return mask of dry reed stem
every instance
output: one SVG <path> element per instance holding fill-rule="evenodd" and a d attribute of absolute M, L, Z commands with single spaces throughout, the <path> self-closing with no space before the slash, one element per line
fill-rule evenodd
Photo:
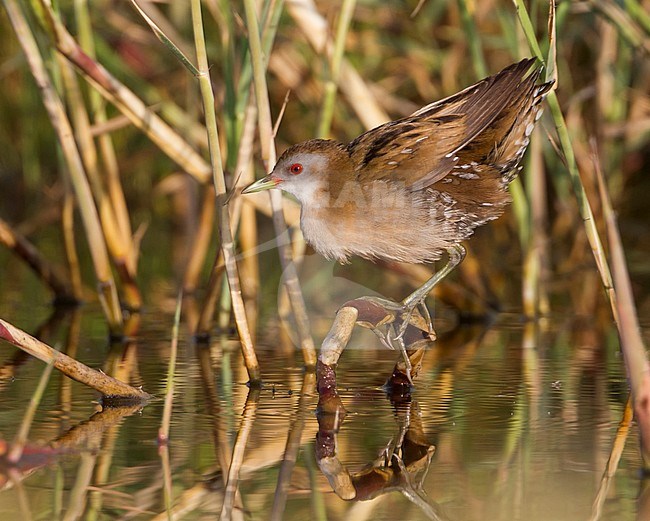
<path fill-rule="evenodd" d="M 41 280 L 51 288 L 55 295 L 55 301 L 60 302 L 77 302 L 76 293 L 70 282 L 66 280 L 60 269 L 50 264 L 48 260 L 44 257 L 28 239 L 18 232 L 14 230 L 5 220 L 0 219 L 0 243 L 3 244 L 24 261 L 37 275 Z"/>
<path fill-rule="evenodd" d="M 165 510 L 169 521 L 173 519 L 172 514 L 174 502 L 172 471 L 169 453 L 169 448 L 166 444 L 158 449 L 161 462 L 162 472 L 162 482 Z"/>
<path fill-rule="evenodd" d="M 526 247 L 524 270 L 522 285 L 522 299 L 525 316 L 531 318 L 546 314 L 550 311 L 545 287 L 541 282 L 548 268 L 548 238 L 547 229 L 548 225 L 547 206 L 547 188 L 539 129 L 535 129 L 533 138 L 531 142 L 530 153 L 526 179 L 527 191 L 530 203 L 530 214 L 528 224 L 530 231 Z"/>
<path fill-rule="evenodd" d="M 217 299 L 219 298 L 221 275 L 224 266 L 223 256 L 219 255 L 215 261 L 207 287 L 206 294 L 195 330 L 195 334 L 201 337 L 207 336 L 212 326 Z M 195 243 L 194 249 L 186 272 L 185 281 L 186 286 L 198 277 L 205 256 L 204 247 L 207 252 L 212 226 L 207 220 L 207 214 L 209 209 L 204 206 L 201 213 L 201 220 Z M 245 164 L 251 162 L 253 151 L 253 144 L 256 126 L 256 110 L 250 110 L 246 112 L 237 155 L 237 163 L 234 170 L 236 182 L 243 184 L 245 180 L 241 179 L 239 173 L 246 170 Z M 242 209 L 242 201 L 248 201 L 248 198 L 237 197 L 229 206 L 230 210 L 231 233 L 236 234 L 236 225 L 231 223 L 238 223 Z M 249 305 L 248 284 L 243 284 L 242 288 L 245 299 L 246 315 L 249 322 L 249 330 L 254 333 L 255 329 L 255 321 L 248 311 Z M 252 240 L 256 242 L 256 234 L 249 236 L 240 232 L 240 241 Z M 251 257 L 256 258 L 256 255 L 243 255 L 243 262 L 248 262 Z M 251 206 L 247 206 L 248 210 L 254 218 L 255 212 Z M 209 195 L 206 193 L 206 202 L 214 207 L 215 201 L 208 202 Z M 233 185 L 231 193 L 238 192 L 238 187 Z M 250 100 L 250 107 L 254 109 L 254 100 Z M 240 280 L 245 278 L 240 270 Z"/>
<path fill-rule="evenodd" d="M 63 79 L 68 106 L 72 114 L 72 122 L 75 133 L 75 137 L 98 211 L 100 221 L 107 246 L 121 279 L 126 305 L 131 309 L 137 310 L 141 307 L 142 297 L 135 281 L 136 270 L 133 239 L 130 235 L 126 236 L 120 231 L 120 225 L 111 200 L 103 185 L 99 170 L 97 149 L 91 135 L 89 117 L 83 102 L 83 97 L 71 64 L 60 55 L 57 55 L 57 63 Z"/>
<path fill-rule="evenodd" d="M 95 370 L 56 350 L 0 318 L 0 338 L 12 344 L 33 356 L 47 363 L 52 363 L 54 367 L 70 378 L 99 391 L 105 396 L 130 398 L 142 401 L 149 400 L 152 396 L 138 388 L 133 387 L 107 375 L 100 371 Z"/>
<path fill-rule="evenodd" d="M 324 365 L 333 366 L 337 364 L 342 352 L 346 347 L 353 332 L 359 313 L 358 309 L 354 307 L 347 306 L 340 308 L 337 313 L 330 329 L 321 346 L 319 359 Z"/>
<path fill-rule="evenodd" d="M 160 42 L 164 44 L 194 75 L 198 75 L 199 72 L 188 57 L 192 50 L 192 46 L 187 42 L 185 42 L 180 33 L 176 29 L 151 2 L 146 1 L 142 1 L 142 6 L 134 0 L 131 0 L 131 3 L 151 29 Z"/>
<path fill-rule="evenodd" d="M 282 210 L 282 197 L 279 192 L 272 190 L 270 195 L 273 212 L 273 221 L 278 242 L 279 255 L 284 273 L 284 281 L 296 323 L 296 327 L 305 365 L 309 367 L 314 367 L 316 363 L 316 352 L 310 329 L 306 308 L 295 265 L 292 259 L 290 244 L 285 239 L 287 235 L 286 223 Z M 269 173 L 276 161 L 276 153 L 274 144 L 273 129 L 266 78 L 266 68 L 263 58 L 259 27 L 255 7 L 252 0 L 245 0 L 244 4 L 249 37 L 249 44 L 253 69 L 253 81 L 258 111 L 258 123 L 262 152 L 262 157 Z"/>
<path fill-rule="evenodd" d="M 198 226 L 187 265 L 183 277 L 183 291 L 189 294 L 193 293 L 199 285 L 199 278 L 206 258 L 214 227 L 216 204 L 216 198 L 213 186 L 207 186 L 202 187 L 203 194 Z"/>
<path fill-rule="evenodd" d="M 71 284 L 71 291 L 76 301 L 81 301 L 83 292 L 81 273 L 75 238 L 74 216 L 75 208 L 75 199 L 73 189 L 70 180 L 68 176 L 63 176 L 64 188 L 64 196 L 62 204 L 61 220 L 65 252 L 69 269 Z"/>
<path fill-rule="evenodd" d="M 98 282 L 99 297 L 112 332 L 116 334 L 122 329 L 122 317 L 119 301 L 97 212 L 76 143 L 73 138 L 73 132 L 61 101 L 53 88 L 33 35 L 22 13 L 15 0 L 3 0 L 16 34 L 26 56 L 32 73 L 41 92 L 44 104 L 60 143 L 77 197 Z"/>
<path fill-rule="evenodd" d="M 342 59 L 339 86 L 359 119 L 368 130 L 389 121 L 389 117 L 377 102 L 374 95 L 361 76 L 347 60 Z M 327 21 L 317 10 L 313 0 L 294 0 L 287 3 L 287 10 L 302 32 L 317 53 L 330 57 L 333 51 L 334 44 L 329 36 L 329 31 Z"/>
<path fill-rule="evenodd" d="M 600 484 L 596 496 L 592 505 L 592 514 L 588 521 L 598 521 L 602 515 L 602 508 L 607 498 L 611 482 L 617 470 L 630 429 L 633 417 L 631 394 L 626 403 L 623 414 L 616 432 L 606 467 L 601 478 Z"/>
<path fill-rule="evenodd" d="M 205 289 L 205 295 L 202 302 L 198 320 L 194 332 L 195 337 L 202 339 L 209 338 L 214 320 L 215 311 L 222 287 L 223 273 L 225 265 L 221 249 L 215 258 L 207 285 Z"/>
<path fill-rule="evenodd" d="M 239 223 L 239 240 L 240 246 L 242 286 L 247 312 L 253 334 L 257 331 L 258 301 L 260 284 L 259 257 L 255 253 L 258 242 L 258 235 L 256 213 L 252 206 L 242 204 L 249 198 L 235 197 L 232 206 L 232 220 Z M 249 95 L 249 103 L 244 115 L 244 120 L 234 172 L 236 181 L 233 191 L 237 192 L 240 186 L 245 186 L 253 182 L 255 174 L 253 158 L 257 119 L 257 109 L 254 97 Z"/>
<path fill-rule="evenodd" d="M 247 444 L 253 427 L 257 409 L 259 397 L 259 390 L 250 387 L 245 405 L 240 426 L 236 436 L 232 452 L 232 457 L 225 481 L 225 493 L 220 518 L 221 521 L 230 521 L 235 500 L 239 484 L 239 477 Z"/>
<path fill-rule="evenodd" d="M 45 0 L 38 0 L 43 10 L 48 30 L 57 50 L 76 66 L 87 81 L 108 101 L 127 117 L 139 129 L 153 141 L 156 145 L 185 171 L 202 183 L 210 180 L 211 170 L 207 162 L 173 129 L 154 112 L 147 107 L 144 102 L 106 70 L 103 66 L 86 54 L 61 22 Z"/>
<path fill-rule="evenodd" d="M 167 374 L 166 392 L 164 402 L 163 415 L 160 428 L 158 432 L 158 443 L 166 445 L 169 439 L 175 384 L 174 379 L 178 349 L 179 326 L 180 322 L 183 294 L 182 289 L 178 296 L 172 331 L 172 337 L 170 349 L 170 355 Z"/>
<path fill-rule="evenodd" d="M 272 521 L 282 521 L 285 511 L 287 497 L 293 472 L 297 459 L 309 406 L 310 401 L 316 386 L 316 374 L 312 371 L 306 371 L 303 378 L 298 407 L 294 418 L 291 422 L 282 460 L 279 470 L 272 508 L 269 519 Z"/>
<path fill-rule="evenodd" d="M 201 209 L 199 225 L 192 250 L 184 276 L 183 286 L 186 292 L 193 292 L 198 284 L 198 279 L 205 260 L 211 237 L 213 227 L 216 202 L 214 195 L 210 191 L 206 191 Z M 248 113 L 244 116 L 244 123 L 238 151 L 238 158 L 235 170 L 235 179 L 238 179 L 245 161 L 250 161 L 252 154 L 252 140 L 255 129 L 255 116 L 250 117 Z M 206 309 L 209 305 L 207 299 L 203 311 L 203 316 L 207 319 L 200 322 L 202 326 L 195 330 L 197 334 L 207 333 L 211 323 L 214 305 L 211 310 Z M 231 213 L 231 223 L 239 222 L 239 213 L 242 202 L 251 203 L 249 198 L 236 198 Z M 253 207 L 248 203 L 247 207 L 254 216 Z M 255 331 L 254 323 L 250 325 L 250 330 Z M 244 292 L 247 292 L 247 285 L 243 285 Z M 240 239 L 247 239 L 246 235 L 242 235 Z M 231 226 L 233 233 L 235 232 L 235 226 Z M 208 295 L 212 286 L 208 286 Z M 217 265 L 223 261 L 217 260 Z M 237 191 L 236 185 L 232 190 Z M 238 181 L 243 184 L 244 179 Z"/>
<path fill-rule="evenodd" d="M 100 153 L 107 189 L 115 214 L 122 243 L 131 247 L 130 258 L 126 261 L 131 273 L 135 274 L 136 270 L 138 253 L 137 246 L 134 242 L 127 205 L 120 178 L 117 157 L 111 135 L 107 133 L 101 133 L 97 135 Z M 78 30 L 80 46 L 92 59 L 96 59 L 96 55 L 94 43 L 94 34 L 91 23 L 87 0 L 73 2 Z M 89 103 L 92 114 L 92 125 L 96 128 L 105 125 L 108 120 L 108 116 L 106 112 L 106 102 L 95 89 L 88 89 Z"/>
<path fill-rule="evenodd" d="M 614 288 L 617 297 L 616 304 L 618 318 L 616 324 L 619 332 L 621 347 L 632 392 L 633 407 L 640 433 L 641 453 L 645 470 L 650 468 L 650 365 L 646 353 L 646 349 L 641 336 L 637 312 L 626 262 L 615 213 L 612 206 L 603 174 L 596 159 L 594 160 L 609 241 L 611 261 L 614 268 L 613 274 Z"/>

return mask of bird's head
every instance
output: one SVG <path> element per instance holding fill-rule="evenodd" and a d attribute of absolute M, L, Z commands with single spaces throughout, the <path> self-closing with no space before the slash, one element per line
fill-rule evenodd
<path fill-rule="evenodd" d="M 322 204 L 329 200 L 332 176 L 341 171 L 340 163 L 350 159 L 343 144 L 329 140 L 315 139 L 291 146 L 281 156 L 270 174 L 245 188 L 243 194 L 252 193 L 275 188 L 281 189 L 295 196 L 301 204 L 315 205 Z"/>

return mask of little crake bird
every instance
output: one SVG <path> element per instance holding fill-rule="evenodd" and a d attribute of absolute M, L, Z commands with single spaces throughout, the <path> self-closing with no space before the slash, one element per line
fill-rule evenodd
<path fill-rule="evenodd" d="M 463 260 L 464 250 L 460 243 L 469 237 L 476 227 L 499 217 L 510 199 L 506 188 L 517 174 L 536 121 L 541 114 L 541 102 L 553 83 L 538 83 L 542 68 L 532 59 L 525 59 L 449 97 L 426 106 L 410 116 L 387 123 L 366 132 L 346 145 L 332 140 L 313 139 L 293 146 L 284 152 L 270 174 L 246 188 L 244 194 L 277 187 L 293 195 L 301 204 L 301 228 L 308 243 L 325 257 L 343 262 L 355 255 L 366 259 L 415 263 L 433 262 L 448 252 L 449 262 L 420 288 L 403 301 L 400 307 L 407 319 L 418 305 L 428 319 L 424 300 L 433 287 Z M 404 329 L 392 340 L 401 339 Z"/>

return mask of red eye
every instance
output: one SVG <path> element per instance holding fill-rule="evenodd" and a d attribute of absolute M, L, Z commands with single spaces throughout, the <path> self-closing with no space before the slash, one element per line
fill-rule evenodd
<path fill-rule="evenodd" d="M 290 173 L 294 175 L 296 175 L 300 174 L 303 170 L 303 166 L 299 163 L 294 163 L 296 164 L 292 164 L 289 168 Z"/>

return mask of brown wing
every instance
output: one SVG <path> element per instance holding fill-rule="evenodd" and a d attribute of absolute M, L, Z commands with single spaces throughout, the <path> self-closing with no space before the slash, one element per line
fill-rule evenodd
<path fill-rule="evenodd" d="M 458 151 L 470 142 L 493 122 L 513 100 L 520 98 L 519 87 L 525 82 L 527 91 L 536 80 L 536 76 L 528 81 L 523 81 L 535 60 L 528 59 L 512 65 L 500 72 L 477 83 L 454 95 L 426 106 L 408 117 L 384 124 L 361 135 L 348 145 L 348 151 L 357 167 L 357 176 L 360 182 L 385 179 L 401 182 L 415 190 L 432 184 L 446 176 L 454 168 Z"/>
<path fill-rule="evenodd" d="M 452 114 L 438 118 L 431 117 L 424 119 L 416 117 L 410 117 L 385 124 L 362 135 L 350 144 L 348 149 L 356 167 L 358 180 L 362 182 L 386 178 L 396 182 L 401 181 L 407 186 L 425 186 L 435 180 L 440 173 L 446 173 L 453 167 L 454 151 L 463 145 L 467 116 L 459 114 Z"/>

